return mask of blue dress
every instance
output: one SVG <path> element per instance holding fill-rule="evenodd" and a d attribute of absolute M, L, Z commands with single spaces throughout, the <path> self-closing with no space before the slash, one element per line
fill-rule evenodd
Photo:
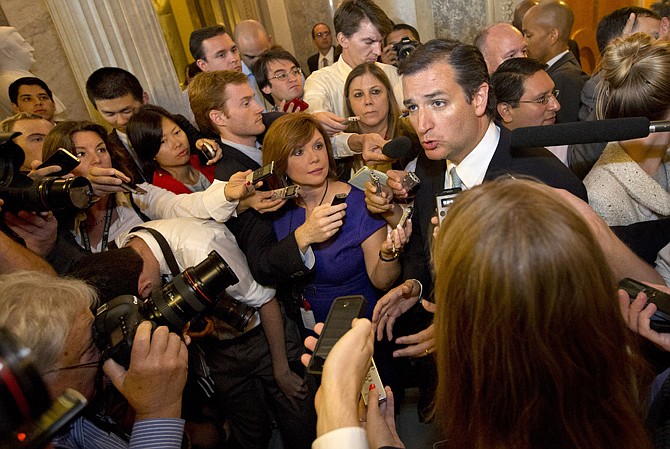
<path fill-rule="evenodd" d="M 311 245 L 315 258 L 314 277 L 303 289 L 303 296 L 309 302 L 317 323 L 325 321 L 332 301 L 339 296 L 354 295 L 363 295 L 367 301 L 366 317 L 371 318 L 376 301 L 380 298 L 380 293 L 372 284 L 367 274 L 363 250 L 361 245 L 367 238 L 386 225 L 385 221 L 372 214 L 367 210 L 364 200 L 364 193 L 353 186 L 346 200 L 347 207 L 343 225 L 337 233 L 327 241 Z M 278 211 L 274 224 L 275 231 L 279 240 L 283 239 L 305 222 L 305 209 L 291 202 Z"/>

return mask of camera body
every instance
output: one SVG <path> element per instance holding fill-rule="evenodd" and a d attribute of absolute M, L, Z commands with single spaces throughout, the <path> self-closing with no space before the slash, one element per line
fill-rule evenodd
<path fill-rule="evenodd" d="M 396 53 L 399 61 L 403 60 L 419 46 L 420 42 L 413 40 L 406 36 L 398 42 L 394 44 L 393 49 Z"/>
<path fill-rule="evenodd" d="M 23 210 L 28 211 L 51 211 L 65 209 L 86 209 L 93 203 L 93 190 L 89 181 L 83 177 L 77 177 L 66 179 L 54 177 L 47 177 L 34 181 L 19 170 L 25 159 L 23 151 L 12 139 L 19 134 L 0 133 L 0 199 L 4 200 L 3 209 L 13 211 Z"/>
<path fill-rule="evenodd" d="M 133 295 L 121 295 L 98 307 L 93 326 L 94 341 L 106 358 L 110 358 L 127 368 L 129 364 L 131 351 L 137 328 L 143 320 L 152 321 L 152 332 L 157 326 L 165 325 L 171 331 L 181 335 L 188 324 L 204 313 L 211 313 L 242 333 L 255 313 L 255 309 L 244 304 L 225 294 L 225 288 L 240 282 L 234 272 L 216 251 L 212 251 L 204 261 L 193 267 L 188 268 L 152 294 L 150 298 L 143 302 Z"/>

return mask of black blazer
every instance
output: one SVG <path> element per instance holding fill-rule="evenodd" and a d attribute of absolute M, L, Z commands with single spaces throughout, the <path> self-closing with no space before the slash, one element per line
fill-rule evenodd
<path fill-rule="evenodd" d="M 311 272 L 304 263 L 293 233 L 278 242 L 273 225 L 273 220 L 271 214 L 261 214 L 250 208 L 235 218 L 229 219 L 226 224 L 236 238 L 239 246 L 246 255 L 251 273 L 256 281 L 264 285 L 272 285 L 301 277 Z M 228 180 L 232 174 L 240 171 L 253 170 L 260 168 L 259 164 L 238 150 L 219 141 L 218 143 L 223 153 L 222 159 L 217 162 L 215 178 L 221 180 Z"/>
<path fill-rule="evenodd" d="M 310 73 L 314 72 L 319 69 L 319 59 L 322 57 L 318 51 L 316 54 L 310 56 L 307 60 L 307 62 Z M 334 58 L 333 63 L 338 60 L 341 53 L 341 46 L 333 46 L 334 50 Z"/>
<path fill-rule="evenodd" d="M 444 189 L 446 168 L 446 160 L 429 160 L 423 151 L 418 156 L 416 174 L 422 182 L 417 189 L 414 204 L 413 233 L 405 249 L 403 264 L 404 279 L 418 279 L 424 287 L 424 297 L 428 297 L 432 294 L 431 251 L 433 225 L 429 222 L 435 214 L 436 204 L 435 193 Z M 567 190 L 587 202 L 587 192 L 581 181 L 558 159 L 545 148 L 529 148 L 519 149 L 510 147 L 511 132 L 501 126 L 500 140 L 485 174 L 484 182 L 506 174 L 520 174 L 534 177 L 553 187 Z"/>
<path fill-rule="evenodd" d="M 584 85 L 589 78 L 582 70 L 580 65 L 573 53 L 569 52 L 562 57 L 557 62 L 547 69 L 547 72 L 555 83 L 556 88 L 560 91 L 558 99 L 561 107 L 557 114 L 557 123 L 575 122 L 579 120 L 579 111 L 581 104 L 581 93 Z"/>

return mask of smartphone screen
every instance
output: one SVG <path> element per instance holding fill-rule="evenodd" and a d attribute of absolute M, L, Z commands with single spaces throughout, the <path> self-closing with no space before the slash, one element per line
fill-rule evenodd
<path fill-rule="evenodd" d="M 307 369 L 309 373 L 321 375 L 325 361 L 331 349 L 344 334 L 351 329 L 353 319 L 364 316 L 366 308 L 366 301 L 364 297 L 360 295 L 337 297 L 332 304 L 328 315 Z"/>
<path fill-rule="evenodd" d="M 80 161 L 78 158 L 68 151 L 62 148 L 60 148 L 38 167 L 38 169 L 53 166 L 58 166 L 62 169 L 56 172 L 49 175 L 58 177 L 70 173 L 73 169 L 79 165 Z"/>

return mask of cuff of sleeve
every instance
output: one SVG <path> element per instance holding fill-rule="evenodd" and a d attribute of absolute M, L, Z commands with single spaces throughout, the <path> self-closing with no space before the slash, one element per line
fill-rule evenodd
<path fill-rule="evenodd" d="M 215 180 L 213 184 L 205 191 L 206 193 L 203 198 L 204 206 L 209 213 L 211 218 L 219 222 L 224 222 L 230 218 L 236 216 L 236 208 L 239 202 L 236 200 L 232 201 L 228 200 L 225 194 L 226 181 Z"/>
<path fill-rule="evenodd" d="M 360 153 L 355 152 L 350 149 L 348 144 L 348 140 L 352 133 L 339 133 L 331 137 L 331 142 L 333 147 L 333 151 L 335 159 L 339 159 L 355 155 Z"/>
<path fill-rule="evenodd" d="M 311 270 L 314 267 L 315 263 L 315 256 L 311 247 L 310 245 L 307 250 L 304 254 L 299 250 L 300 253 L 304 264 L 307 268 Z"/>
<path fill-rule="evenodd" d="M 161 418 L 159 419 L 148 419 L 135 422 L 133 426 L 129 447 L 133 449 L 145 449 L 159 447 L 166 449 L 180 449 L 182 443 L 185 420 L 177 418 Z"/>
<path fill-rule="evenodd" d="M 419 280 L 415 279 L 410 279 L 418 283 L 420 287 L 419 299 L 419 303 L 423 297 L 423 286 L 421 282 Z"/>
<path fill-rule="evenodd" d="M 333 430 L 317 438 L 312 444 L 312 449 L 326 449 L 337 448 L 360 449 L 368 449 L 366 438 L 365 430 L 359 427 L 346 427 Z"/>

